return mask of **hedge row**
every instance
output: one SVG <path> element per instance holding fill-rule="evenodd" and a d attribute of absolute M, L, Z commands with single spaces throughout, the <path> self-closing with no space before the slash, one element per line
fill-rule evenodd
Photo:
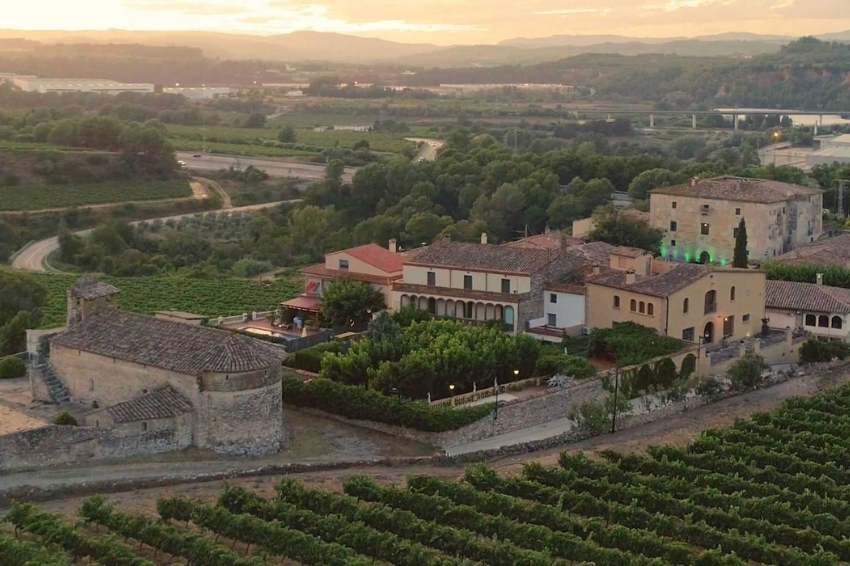
<path fill-rule="evenodd" d="M 427 403 L 382 395 L 381 393 L 361 387 L 345 385 L 328 379 L 318 378 L 305 383 L 292 379 L 283 379 L 283 398 L 285 403 L 297 406 L 317 409 L 354 419 L 368 420 L 430 432 L 439 432 L 455 430 L 484 418 L 491 413 L 493 407 L 488 404 L 477 406 L 457 408 L 446 407 L 430 408 Z"/>

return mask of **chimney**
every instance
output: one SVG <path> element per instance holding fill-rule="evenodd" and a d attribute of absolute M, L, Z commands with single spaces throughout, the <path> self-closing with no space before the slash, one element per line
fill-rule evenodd
<path fill-rule="evenodd" d="M 560 249 L 561 253 L 562 253 L 566 251 L 568 247 L 568 243 L 567 236 L 562 233 L 560 236 Z"/>
<path fill-rule="evenodd" d="M 391 238 L 388 243 L 388 247 L 389 251 L 393 253 L 397 253 L 398 249 L 397 248 L 397 241 L 395 238 Z"/>
<path fill-rule="evenodd" d="M 816 276 L 816 283 L 818 286 L 822 286 L 823 284 L 823 275 L 822 273 L 818 273 Z"/>
<path fill-rule="evenodd" d="M 593 275 L 597 275 L 600 274 L 600 268 L 599 264 L 594 264 L 593 267 Z"/>
<path fill-rule="evenodd" d="M 488 237 L 486 232 L 482 232 L 481 235 L 481 244 L 487 244 L 488 242 Z"/>
<path fill-rule="evenodd" d="M 692 187 L 696 187 L 698 179 L 697 177 L 692 177 L 690 182 L 690 186 Z"/>
<path fill-rule="evenodd" d="M 636 281 L 636 277 L 635 270 L 633 269 L 627 269 L 626 274 L 625 283 L 628 285 L 633 285 Z"/>

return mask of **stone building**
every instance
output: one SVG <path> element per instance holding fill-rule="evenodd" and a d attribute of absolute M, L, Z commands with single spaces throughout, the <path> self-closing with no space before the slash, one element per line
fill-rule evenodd
<path fill-rule="evenodd" d="M 34 398 L 49 401 L 58 387 L 70 401 L 96 409 L 86 415 L 86 424 L 93 427 L 116 427 L 128 435 L 149 435 L 167 438 L 162 449 L 180 449 L 190 445 L 230 454 L 248 455 L 278 452 L 284 437 L 282 414 L 281 358 L 269 345 L 221 330 L 117 310 L 114 306 L 118 289 L 105 283 L 86 278 L 68 290 L 68 327 L 34 341 L 36 350 L 31 356 L 40 360 L 31 373 Z"/>
<path fill-rule="evenodd" d="M 741 219 L 745 219 L 747 228 L 749 260 L 771 259 L 800 246 L 817 240 L 822 235 L 822 190 L 770 180 L 741 178 L 725 176 L 708 179 L 694 179 L 690 183 L 655 189 L 650 192 L 650 226 L 665 231 L 661 253 L 663 258 L 679 261 L 715 262 L 724 265 L 732 261 L 737 230 Z"/>

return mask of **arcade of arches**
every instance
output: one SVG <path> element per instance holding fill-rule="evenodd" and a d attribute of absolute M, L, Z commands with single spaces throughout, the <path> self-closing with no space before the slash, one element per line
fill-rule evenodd
<path fill-rule="evenodd" d="M 457 300 L 406 294 L 401 294 L 401 308 L 411 306 L 430 313 L 435 316 L 455 318 L 479 322 L 494 321 L 501 321 L 512 328 L 516 329 L 516 306 L 489 302 Z"/>

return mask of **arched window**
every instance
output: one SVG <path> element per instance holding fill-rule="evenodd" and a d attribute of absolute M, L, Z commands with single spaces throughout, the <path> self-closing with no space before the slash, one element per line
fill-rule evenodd
<path fill-rule="evenodd" d="M 685 298 L 683 302 L 683 313 L 686 314 L 689 312 L 689 299 L 687 298 Z"/>
<path fill-rule="evenodd" d="M 715 290 L 710 290 L 705 294 L 704 309 L 704 314 L 715 313 L 717 309 L 716 292 Z"/>
<path fill-rule="evenodd" d="M 614 308 L 620 308 L 620 297 L 616 295 L 613 298 L 613 304 Z"/>
<path fill-rule="evenodd" d="M 637 304 L 636 300 L 632 299 L 630 302 L 630 309 L 633 313 L 634 312 L 637 310 Z"/>
<path fill-rule="evenodd" d="M 474 309 L 475 303 L 471 301 L 470 301 L 466 303 L 466 307 L 465 318 L 470 319 L 474 318 Z"/>
<path fill-rule="evenodd" d="M 730 292 L 730 301 L 734 301 L 736 297 L 736 287 L 734 286 L 732 286 Z"/>
<path fill-rule="evenodd" d="M 805 317 L 805 326 L 812 326 L 812 327 L 816 326 L 816 316 L 812 314 L 807 314 Z"/>
<path fill-rule="evenodd" d="M 647 314 L 651 316 L 654 316 L 654 307 L 653 303 L 648 303 L 647 306 Z"/>
<path fill-rule="evenodd" d="M 826 315 L 820 315 L 818 318 L 818 327 L 822 327 L 825 328 L 829 327 L 829 317 Z"/>
<path fill-rule="evenodd" d="M 841 329 L 842 327 L 842 318 L 838 316 L 833 316 L 831 322 L 831 327 L 835 329 Z"/>
<path fill-rule="evenodd" d="M 639 312 L 641 313 L 645 313 L 645 303 L 644 301 L 640 301 L 639 306 Z"/>
<path fill-rule="evenodd" d="M 436 299 L 432 297 L 428 298 L 427 305 L 427 311 L 432 315 L 436 315 Z"/>
<path fill-rule="evenodd" d="M 504 310 L 504 322 L 507 324 L 513 325 L 514 321 L 514 308 L 511 306 L 506 306 Z"/>

